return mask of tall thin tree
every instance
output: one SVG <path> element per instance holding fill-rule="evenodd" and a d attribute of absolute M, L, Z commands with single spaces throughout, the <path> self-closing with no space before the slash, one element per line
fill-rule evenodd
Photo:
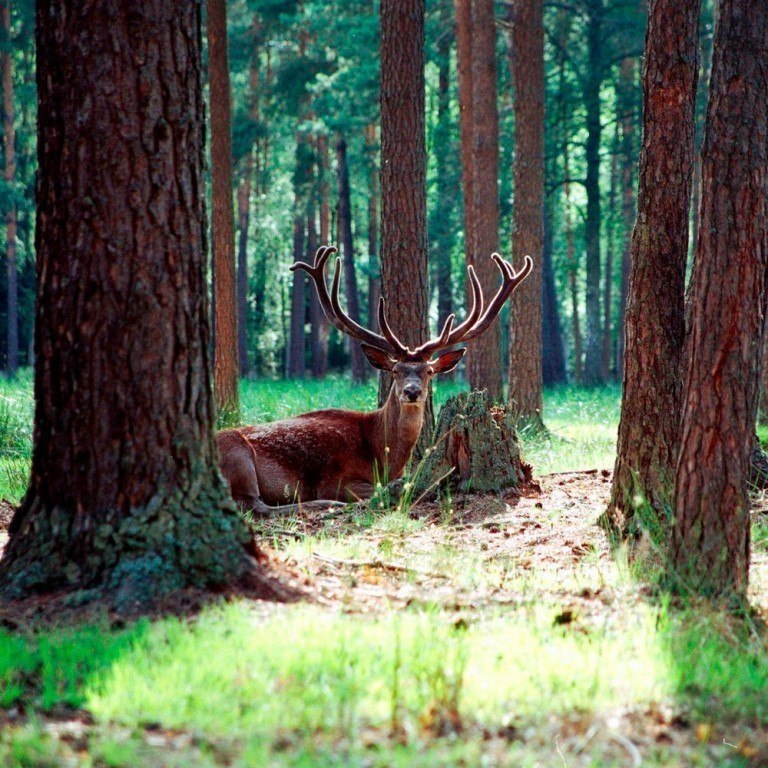
<path fill-rule="evenodd" d="M 207 16 L 207 35 L 209 56 L 212 206 L 214 313 L 214 383 L 215 397 L 220 419 L 226 423 L 237 423 L 239 419 L 238 373 L 238 317 L 236 283 L 234 222 L 232 187 L 231 94 L 228 58 L 226 0 L 206 0 Z"/>
<path fill-rule="evenodd" d="M 19 342 L 18 333 L 18 290 L 17 267 L 17 208 L 15 198 L 16 167 L 15 144 L 14 75 L 12 52 L 9 45 L 11 32 L 11 7 L 10 0 L 2 0 L 0 11 L 2 18 L 2 32 L 5 44 L 0 55 L 0 64 L 2 84 L 4 167 L 4 178 L 9 194 L 5 219 L 6 227 L 7 312 L 7 359 L 6 370 L 9 375 L 14 375 L 19 366 L 18 351 Z"/>
<path fill-rule="evenodd" d="M 339 194 L 338 214 L 339 238 L 343 252 L 345 285 L 348 313 L 354 322 L 360 323 L 359 297 L 354 256 L 354 246 L 352 224 L 351 197 L 346 140 L 341 136 L 337 144 L 338 190 Z M 350 344 L 352 379 L 359 384 L 367 380 L 367 364 L 359 342 L 351 339 Z"/>
<path fill-rule="evenodd" d="M 519 269 L 525 255 L 531 255 L 535 268 L 513 296 L 509 340 L 509 399 L 517 418 L 539 428 L 543 427 L 542 414 L 543 405 L 542 380 L 542 272 L 544 184 L 544 41 L 542 0 L 515 0 L 513 8 L 512 77 L 515 94 L 514 212 L 512 230 L 512 261 Z"/>
<path fill-rule="evenodd" d="M 679 587 L 705 596 L 746 596 L 750 551 L 750 505 L 747 482 L 758 396 L 759 365 L 766 304 L 766 269 L 768 265 L 766 186 L 768 179 L 768 3 L 749 0 L 721 0 L 716 27 L 702 162 L 702 194 L 701 221 L 695 255 L 693 306 L 674 504 L 671 559 Z"/>
<path fill-rule="evenodd" d="M 381 241 L 382 295 L 386 298 L 389 319 L 393 330 L 404 343 L 413 348 L 428 336 L 428 294 L 426 187 L 425 100 L 425 0 L 382 0 L 380 8 L 381 95 Z M 430 394 L 428 401 L 422 438 L 426 440 L 431 432 L 432 414 Z M 379 392 L 380 404 L 387 400 L 390 384 L 389 377 L 382 376 Z"/>
<path fill-rule="evenodd" d="M 698 69 L 698 24 L 700 0 L 652 0 L 649 10 L 643 78 L 644 109 L 638 195 L 638 214 L 632 238 L 630 286 L 625 324 L 625 345 L 622 405 L 617 454 L 608 519 L 615 533 L 624 538 L 636 530 L 634 515 L 638 506 L 635 496 L 644 497 L 659 516 L 671 499 L 679 439 L 680 395 L 680 369 L 685 330 L 684 289 L 694 145 L 694 110 Z"/>
<path fill-rule="evenodd" d="M 498 276 L 489 255 L 499 249 L 499 235 L 498 164 L 499 160 L 496 51 L 496 24 L 493 0 L 472 0 L 471 5 L 471 161 L 472 175 L 471 194 L 465 189 L 465 204 L 471 203 L 473 228 L 468 234 L 467 261 L 474 266 L 485 295 L 492 295 L 496 287 Z M 467 353 L 467 368 L 469 381 L 472 389 L 486 389 L 493 400 L 501 401 L 503 388 L 500 329 L 496 323 Z"/>

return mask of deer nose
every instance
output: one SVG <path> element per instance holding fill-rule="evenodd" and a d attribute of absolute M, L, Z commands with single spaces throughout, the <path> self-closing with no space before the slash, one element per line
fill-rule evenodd
<path fill-rule="evenodd" d="M 406 384 L 403 390 L 405 397 L 411 402 L 415 402 L 418 398 L 421 392 L 421 387 L 416 384 Z"/>

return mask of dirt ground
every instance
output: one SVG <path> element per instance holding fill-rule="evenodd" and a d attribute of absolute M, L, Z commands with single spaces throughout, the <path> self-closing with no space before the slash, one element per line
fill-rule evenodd
<path fill-rule="evenodd" d="M 610 487 L 610 472 L 594 470 L 550 475 L 540 479 L 541 489 L 501 498 L 483 497 L 454 498 L 451 508 L 434 503 L 416 505 L 408 514 L 414 525 L 402 520 L 390 529 L 340 513 L 300 515 L 292 519 L 262 521 L 257 525 L 270 560 L 304 590 L 307 598 L 331 610 L 361 615 L 391 611 L 408 606 L 435 605 L 462 620 L 497 608 L 512 607 L 538 601 L 553 605 L 555 623 L 617 621 L 647 596 L 643 587 L 629 580 L 598 582 L 578 575 L 615 571 L 616 566 L 605 535 L 595 522 L 607 503 Z M 729 742 L 727 732 L 706 734 L 711 745 L 702 760 L 702 735 L 686 721 L 685 714 L 660 704 L 647 708 L 626 708 L 597 719 L 575 715 L 551 720 L 551 728 L 511 736 L 532 746 L 556 743 L 573 754 L 598 752 L 606 763 L 639 766 L 652 751 L 666 748 L 679 765 L 696 765 L 729 765 L 737 749 L 748 765 L 768 765 L 768 750 L 752 746 L 767 743 L 766 734 L 742 729 L 742 741 L 735 745 Z M 72 728 L 87 731 L 94 726 L 85 712 L 53 719 L 44 726 L 55 736 Z M 766 557 L 757 553 L 753 559 L 754 598 L 765 593 Z M 484 734 L 491 766 L 496 748 L 501 756 L 510 734 Z M 12 509 L 5 503 L 0 505 L 0 554 Z M 267 614 L 291 608 L 254 600 L 254 613 Z M 147 734 L 148 742 L 161 740 L 161 731 Z M 168 744 L 156 745 L 174 750 L 170 734 Z M 520 588 L 528 580 L 530 588 Z"/>

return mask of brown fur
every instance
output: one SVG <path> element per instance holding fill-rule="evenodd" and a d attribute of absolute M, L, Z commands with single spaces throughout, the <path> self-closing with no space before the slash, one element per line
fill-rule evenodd
<path fill-rule="evenodd" d="M 419 435 L 423 420 L 424 403 L 402 404 L 394 389 L 384 407 L 369 413 L 332 409 L 312 412 L 288 419 L 265 424 L 221 431 L 217 436 L 221 471 L 229 484 L 234 498 L 247 508 L 267 513 L 271 507 L 322 500 L 346 501 L 369 496 L 373 490 L 377 471 L 380 478 L 391 480 L 401 477 Z"/>

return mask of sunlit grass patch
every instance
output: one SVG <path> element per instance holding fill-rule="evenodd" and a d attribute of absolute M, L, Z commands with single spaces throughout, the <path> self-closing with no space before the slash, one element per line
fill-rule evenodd
<path fill-rule="evenodd" d="M 516 718 L 536 718 L 545 712 L 592 711 L 622 703 L 649 701 L 665 692 L 663 657 L 654 636 L 654 615 L 645 609 L 623 629 L 600 627 L 579 630 L 554 626 L 552 611 L 544 609 L 472 623 L 459 622 L 438 613 L 406 613 L 367 620 L 323 613 L 309 607 L 293 609 L 265 621 L 240 604 L 208 611 L 192 626 L 171 619 L 155 625 L 87 686 L 86 705 L 101 719 L 125 723 L 162 722 L 165 727 L 193 729 L 211 737 L 227 737 L 267 748 L 276 741 L 323 737 L 329 744 L 340 737 L 354 741 L 364 728 L 401 728 L 413 735 L 435 726 L 429 719 L 461 717 L 492 726 Z"/>
<path fill-rule="evenodd" d="M 537 475 L 582 469 L 612 469 L 615 460 L 616 438 L 620 411 L 621 389 L 617 384 L 599 388 L 556 387 L 545 390 L 544 401 L 544 422 L 548 432 L 544 434 L 523 430 L 521 436 L 525 460 L 532 464 Z"/>

